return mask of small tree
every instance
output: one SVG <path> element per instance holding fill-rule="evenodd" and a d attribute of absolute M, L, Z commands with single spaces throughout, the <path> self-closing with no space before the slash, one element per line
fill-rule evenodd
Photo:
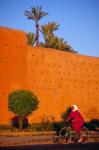
<path fill-rule="evenodd" d="M 8 105 L 9 111 L 11 111 L 18 115 L 19 117 L 19 128 L 21 132 L 22 130 L 22 128 L 24 117 L 30 116 L 28 115 L 32 114 L 32 111 L 36 110 L 38 108 L 38 104 L 39 102 L 37 98 L 31 91 L 25 90 L 17 90 L 15 91 L 10 94 L 9 94 L 8 98 L 9 102 L 8 100 Z"/>

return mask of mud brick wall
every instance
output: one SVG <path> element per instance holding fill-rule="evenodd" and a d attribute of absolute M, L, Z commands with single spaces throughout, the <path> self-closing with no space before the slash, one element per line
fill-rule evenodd
<path fill-rule="evenodd" d="M 28 72 L 28 77 L 27 75 L 28 81 L 28 85 L 38 96 L 40 100 L 39 110 L 38 108 L 37 113 L 33 113 L 33 116 L 30 117 L 31 121 L 35 121 L 34 118 L 38 119 L 40 115 L 50 116 L 48 117 L 54 116 L 57 120 L 60 118 L 60 114 L 66 110 L 66 108 L 74 104 L 78 105 L 78 106 L 84 117 L 87 120 L 99 118 L 99 58 L 84 56 L 77 54 L 73 54 L 51 49 L 37 48 L 28 47 Z"/>
<path fill-rule="evenodd" d="M 25 88 L 27 81 L 26 83 L 27 77 L 26 79 L 27 69 L 27 64 L 26 59 L 27 55 L 26 54 L 27 52 L 26 37 L 24 32 L 14 30 L 6 28 L 1 27 L 0 30 L 0 123 L 6 123 L 10 122 L 12 114 L 13 113 L 8 112 L 8 94 L 14 90 L 16 89 Z"/>
<path fill-rule="evenodd" d="M 0 114 L 3 114 L 0 117 L 0 123 L 10 123 L 11 119 L 14 114 L 8 111 L 7 104 L 8 106 L 8 93 L 16 89 L 31 89 L 38 98 L 40 102 L 39 107 L 29 118 L 29 122 L 39 122 L 44 115 L 48 118 L 55 117 L 56 121 L 60 119 L 60 114 L 66 110 L 70 105 L 74 104 L 78 105 L 79 108 L 83 115 L 86 120 L 95 119 L 99 119 L 99 58 L 80 55 L 78 54 L 73 54 L 61 51 L 50 49 L 31 47 L 27 45 L 26 37 L 26 33 L 21 31 L 4 28 L 0 28 L 0 108 Z"/>

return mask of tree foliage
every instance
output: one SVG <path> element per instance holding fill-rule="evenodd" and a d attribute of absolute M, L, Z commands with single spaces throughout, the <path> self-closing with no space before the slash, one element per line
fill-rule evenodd
<path fill-rule="evenodd" d="M 15 113 L 15 114 L 19 116 L 19 122 L 20 130 L 22 130 L 22 125 L 24 118 L 24 117 L 28 116 L 32 114 L 32 111 L 34 111 L 38 108 L 38 104 L 39 102 L 37 98 L 31 91 L 25 90 L 17 90 L 15 91 L 10 94 L 9 94 L 8 98 L 9 102 L 8 100 L 8 105 L 9 111 L 11 111 Z"/>
<path fill-rule="evenodd" d="M 36 46 L 39 46 L 39 24 L 38 23 L 40 19 L 49 14 L 47 12 L 46 14 L 43 10 L 42 12 L 42 7 L 40 6 L 36 6 L 38 7 L 31 7 L 31 11 L 25 11 L 25 15 L 27 16 L 27 19 L 31 19 L 31 20 L 35 21 L 36 33 Z"/>
<path fill-rule="evenodd" d="M 27 44 L 33 46 L 35 43 L 35 34 L 31 32 L 27 34 Z"/>
<path fill-rule="evenodd" d="M 43 35 L 44 38 L 44 42 L 41 42 L 41 46 L 47 48 L 52 48 L 63 51 L 72 52 L 73 53 L 77 53 L 77 51 L 73 50 L 73 49 L 66 41 L 65 42 L 63 38 L 56 36 L 55 36 L 54 32 L 59 29 L 59 24 L 55 22 L 51 22 L 47 24 L 41 26 L 41 31 Z"/>
<path fill-rule="evenodd" d="M 47 48 L 55 48 L 56 38 L 54 35 L 54 32 L 59 29 L 59 24 L 58 24 L 55 22 L 51 22 L 47 24 L 41 26 L 41 31 L 42 33 L 44 38 L 44 42 L 41 42 L 41 46 Z"/>
<path fill-rule="evenodd" d="M 71 111 L 71 107 L 68 107 L 65 112 L 64 111 L 61 115 L 62 120 L 65 122 L 67 118 Z"/>
<path fill-rule="evenodd" d="M 55 22 L 50 22 L 47 24 L 40 25 L 42 26 L 40 27 L 38 23 L 40 19 L 49 14 L 47 12 L 46 14 L 43 10 L 42 12 L 42 7 L 40 6 L 36 6 L 38 7 L 32 7 L 30 13 L 29 11 L 25 11 L 25 15 L 26 15 L 28 19 L 31 19 L 35 21 L 36 33 L 35 40 L 36 42 L 36 46 L 39 46 L 47 48 L 53 48 L 58 50 L 70 52 L 75 53 L 77 53 L 76 49 L 75 51 L 66 41 L 65 42 L 63 38 L 55 36 L 54 32 L 58 30 L 59 28 L 59 24 L 54 21 Z M 40 30 L 43 35 L 44 40 L 42 43 L 42 40 L 39 44 L 39 32 Z"/>

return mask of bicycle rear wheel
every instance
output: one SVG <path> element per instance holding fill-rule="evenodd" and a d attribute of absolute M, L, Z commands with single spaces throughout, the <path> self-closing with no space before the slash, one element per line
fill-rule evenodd
<path fill-rule="evenodd" d="M 82 128 L 80 132 L 82 138 L 83 138 L 82 142 L 84 143 L 88 142 L 89 132 L 89 131 L 85 126 L 83 127 Z"/>
<path fill-rule="evenodd" d="M 59 134 L 59 138 L 61 143 L 67 143 L 70 138 L 70 132 L 71 128 L 69 127 L 64 127 L 60 130 Z"/>
<path fill-rule="evenodd" d="M 73 143 L 77 143 L 78 139 L 78 135 L 74 130 L 71 134 L 71 140 Z"/>

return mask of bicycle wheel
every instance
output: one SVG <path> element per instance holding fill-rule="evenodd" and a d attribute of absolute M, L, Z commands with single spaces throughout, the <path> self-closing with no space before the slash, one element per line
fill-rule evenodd
<path fill-rule="evenodd" d="M 80 132 L 82 139 L 83 139 L 82 142 L 85 143 L 88 141 L 88 136 L 89 138 L 88 133 L 89 135 L 89 131 L 85 126 L 83 127 L 82 128 Z"/>
<path fill-rule="evenodd" d="M 67 143 L 70 137 L 70 132 L 71 128 L 69 127 L 64 127 L 60 130 L 59 134 L 59 138 L 61 143 Z"/>
<path fill-rule="evenodd" d="M 71 135 L 71 141 L 75 143 L 77 143 L 78 139 L 78 136 L 76 132 L 72 132 Z"/>

